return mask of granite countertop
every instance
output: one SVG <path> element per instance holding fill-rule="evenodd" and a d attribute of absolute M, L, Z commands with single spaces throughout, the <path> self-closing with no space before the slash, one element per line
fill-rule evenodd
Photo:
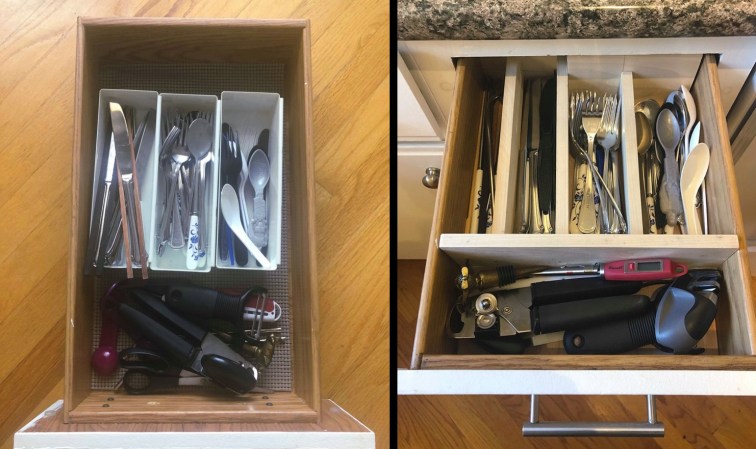
<path fill-rule="evenodd" d="M 756 35 L 756 0 L 663 0 L 659 1 L 639 0 L 630 1 L 584 0 L 467 0 L 397 0 L 398 40 L 441 40 L 595 38 L 750 36 Z"/>

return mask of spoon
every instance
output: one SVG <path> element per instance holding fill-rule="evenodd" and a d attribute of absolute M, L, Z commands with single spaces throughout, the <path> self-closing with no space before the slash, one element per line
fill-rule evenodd
<path fill-rule="evenodd" d="M 638 102 L 635 106 L 635 111 L 640 112 L 646 117 L 648 123 L 652 128 L 656 122 L 659 111 L 661 107 L 657 101 L 653 99 L 648 99 Z M 661 166 L 664 156 L 658 146 L 653 145 L 653 132 L 652 134 L 652 146 L 654 147 L 653 156 L 658 164 Z"/>
<path fill-rule="evenodd" d="M 644 156 L 651 146 L 653 135 L 650 123 L 642 112 L 636 110 L 635 114 L 636 128 L 636 137 L 638 142 L 637 147 L 639 155 Z"/>
<path fill-rule="evenodd" d="M 268 232 L 266 202 L 264 198 L 264 191 L 270 176 L 270 163 L 268 158 L 263 150 L 257 149 L 251 155 L 249 161 L 249 180 L 253 187 L 255 194 L 253 202 L 252 231 L 250 236 L 255 244 L 260 247 L 267 246 L 267 230 Z"/>
<path fill-rule="evenodd" d="M 679 171 L 675 156 L 675 151 L 682 137 L 680 124 L 674 112 L 675 106 L 669 103 L 665 103 L 658 115 L 656 123 L 656 130 L 657 140 L 663 148 L 665 153 L 664 164 L 665 171 L 662 181 L 662 188 L 660 192 L 660 205 L 661 211 L 666 214 L 668 233 L 679 220 L 683 212 L 679 181 Z"/>
<path fill-rule="evenodd" d="M 187 268 L 196 269 L 199 264 L 199 259 L 204 258 L 205 254 L 203 250 L 205 242 L 203 235 L 206 231 L 204 217 L 205 166 L 212 158 L 211 149 L 212 145 L 213 127 L 209 121 L 203 118 L 196 118 L 189 126 L 185 138 L 187 146 L 197 164 L 192 185 L 194 191 L 192 195 L 192 207 L 187 245 Z M 203 223 L 199 223 L 201 216 Z"/>
<path fill-rule="evenodd" d="M 274 269 L 274 267 L 270 262 L 260 251 L 250 239 L 245 232 L 241 222 L 238 197 L 233 187 L 229 184 L 225 184 L 221 191 L 221 211 L 226 222 L 234 234 L 238 237 L 253 256 L 262 265 L 263 269 Z"/>
<path fill-rule="evenodd" d="M 708 146 L 704 143 L 700 143 L 693 148 L 687 158 L 681 172 L 681 178 L 680 183 L 687 233 L 693 235 L 701 235 L 702 231 L 695 205 L 697 192 L 703 181 L 709 166 L 710 156 L 710 152 Z"/>

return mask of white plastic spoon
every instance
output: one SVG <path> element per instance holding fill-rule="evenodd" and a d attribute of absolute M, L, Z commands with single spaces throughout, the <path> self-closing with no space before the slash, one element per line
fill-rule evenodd
<path fill-rule="evenodd" d="M 703 181 L 709 166 L 710 156 L 710 152 L 708 146 L 704 143 L 700 143 L 692 149 L 681 171 L 681 177 L 680 184 L 687 234 L 694 235 L 702 235 L 702 230 L 699 221 L 695 206 L 697 192 Z"/>
<path fill-rule="evenodd" d="M 245 232 L 241 222 L 239 204 L 239 200 L 233 187 L 229 184 L 225 184 L 221 191 L 221 211 L 226 222 L 234 233 L 241 241 L 257 261 L 261 264 L 263 269 L 271 270 L 275 268 L 250 239 Z"/>

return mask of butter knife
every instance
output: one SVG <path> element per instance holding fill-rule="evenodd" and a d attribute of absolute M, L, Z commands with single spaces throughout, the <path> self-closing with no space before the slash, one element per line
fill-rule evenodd
<path fill-rule="evenodd" d="M 143 233 L 141 227 L 141 207 L 136 207 L 135 203 L 139 200 L 135 195 L 135 187 L 134 183 L 132 143 L 128 131 L 126 119 L 120 104 L 114 102 L 110 102 L 111 121 L 116 152 L 116 158 L 123 188 L 124 200 L 126 204 L 125 220 L 128 226 L 124 229 L 124 241 L 134 239 L 136 240 L 143 279 L 147 272 Z M 129 264 L 129 257 L 136 259 L 134 254 L 127 254 L 127 264 Z"/>
<path fill-rule="evenodd" d="M 111 135 L 109 150 L 104 169 L 102 189 L 98 193 L 94 207 L 96 222 L 94 219 L 90 226 L 90 233 L 88 242 L 87 253 L 84 270 L 85 275 L 91 274 L 92 266 L 97 266 L 97 273 L 101 274 L 102 269 L 104 252 L 102 247 L 104 237 L 106 217 L 109 216 L 108 211 L 111 203 L 110 198 L 113 173 L 115 168 L 115 161 L 116 155 L 114 143 Z"/>
<path fill-rule="evenodd" d="M 139 186 L 143 186 L 145 181 L 147 167 L 154 145 L 155 127 L 154 110 L 150 109 L 144 119 L 140 128 L 142 132 L 137 131 L 135 140 L 136 158 L 136 168 L 137 180 Z"/>

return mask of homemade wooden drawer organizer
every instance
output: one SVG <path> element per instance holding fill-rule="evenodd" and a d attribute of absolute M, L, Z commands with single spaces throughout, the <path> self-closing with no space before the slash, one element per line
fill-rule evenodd
<path fill-rule="evenodd" d="M 301 20 L 274 20 L 80 19 L 78 29 L 76 90 L 72 185 L 73 215 L 68 288 L 65 413 L 65 422 L 317 422 L 321 406 L 318 361 L 318 327 L 314 221 L 309 21 Z M 214 287 L 266 287 L 284 309 L 283 331 L 287 339 L 277 347 L 273 365 L 261 376 L 260 385 L 275 392 L 237 396 L 216 390 L 190 390 L 167 394 L 134 396 L 112 390 L 117 379 L 102 379 L 91 371 L 90 357 L 99 332 L 99 301 L 104 291 L 116 280 L 125 278 L 125 270 L 111 269 L 101 278 L 83 275 L 90 215 L 99 90 L 104 88 L 148 90 L 179 93 L 219 95 L 224 91 L 275 92 L 284 97 L 284 166 L 282 252 L 281 263 L 276 271 L 212 270 L 208 273 L 170 273 L 150 271 L 150 277 L 190 277 L 197 284 Z"/>
<path fill-rule="evenodd" d="M 434 394 L 433 382 L 442 378 L 440 370 L 487 371 L 474 380 L 445 383 L 435 394 L 483 394 L 485 387 L 479 384 L 509 370 L 539 371 L 622 370 L 756 370 L 756 327 L 746 246 L 727 130 L 720 95 L 716 55 L 706 54 L 637 55 L 465 57 L 456 60 L 456 78 L 421 298 L 411 369 L 420 372 L 399 378 L 418 381 L 402 388 L 409 395 L 421 384 L 432 386 L 419 388 L 426 394 Z M 717 267 L 723 272 L 724 287 L 719 297 L 716 322 L 698 346 L 706 348 L 702 355 L 667 355 L 646 347 L 628 355 L 575 356 L 565 354 L 560 344 L 550 345 L 519 355 L 492 355 L 470 350 L 469 346 L 446 335 L 447 314 L 459 295 L 454 282 L 463 264 L 483 268 L 506 264 L 525 266 L 582 264 L 645 257 L 668 257 L 694 268 Z M 711 148 L 711 161 L 706 179 L 709 214 L 709 235 L 644 235 L 634 113 L 634 103 L 650 96 L 663 103 L 668 93 L 681 85 L 691 86 L 702 125 L 702 140 Z M 587 89 L 621 95 L 621 175 L 624 182 L 623 198 L 628 227 L 627 235 L 591 235 L 569 234 L 569 209 L 571 204 L 573 169 L 568 147 L 569 93 Z M 524 80 L 555 75 L 557 83 L 556 182 L 555 234 L 519 234 L 513 232 Z M 496 82 L 504 87 L 493 230 L 491 234 L 467 234 L 466 225 L 486 86 Z M 476 383 L 468 389 L 462 385 Z"/>

